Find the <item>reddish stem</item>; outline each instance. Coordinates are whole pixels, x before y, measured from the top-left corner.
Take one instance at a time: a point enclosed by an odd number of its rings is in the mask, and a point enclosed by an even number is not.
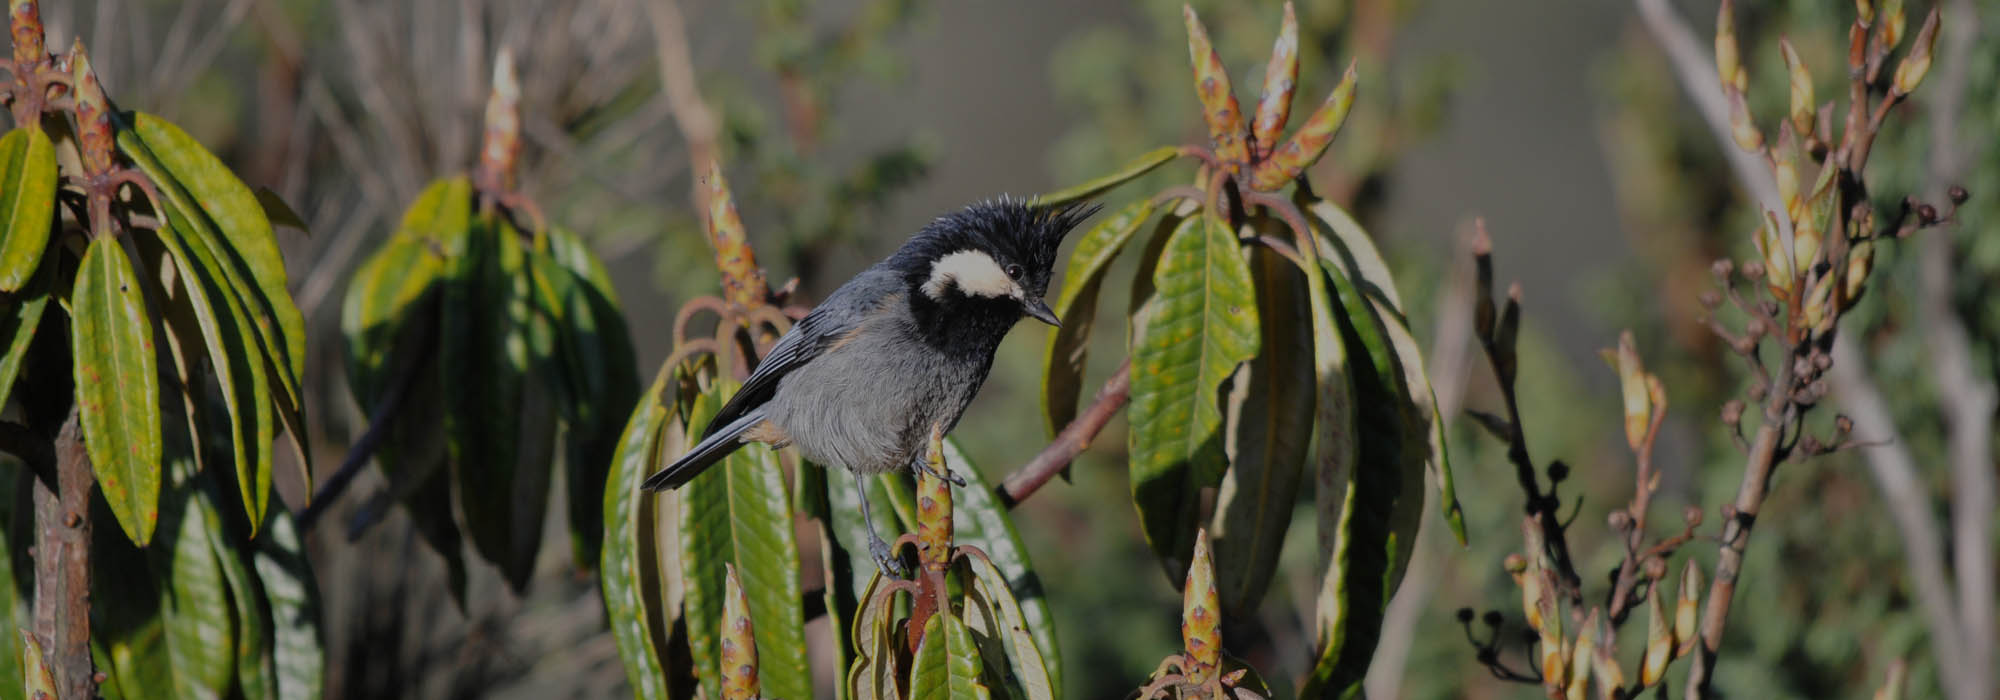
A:
[[[1129,401],[1130,383],[1130,361],[1126,360],[1098,392],[1092,405],[1061,431],[1054,440],[1026,464],[1007,477],[995,491],[995,495],[1005,507],[1011,508],[1025,500],[1067,466],[1082,452],[1109,421]]]

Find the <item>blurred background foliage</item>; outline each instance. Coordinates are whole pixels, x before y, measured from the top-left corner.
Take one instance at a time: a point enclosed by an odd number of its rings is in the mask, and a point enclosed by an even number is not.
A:
[[[995,4],[875,0],[676,2],[694,82],[716,120],[706,138],[683,122],[663,64],[661,0],[546,3],[535,0],[98,0],[48,4],[51,45],[82,35],[108,87],[187,127],[252,184],[273,187],[305,217],[313,234],[279,233],[309,330],[308,416],[319,463],[333,465],[366,424],[338,375],[337,289],[423,183],[472,162],[494,46],[512,46],[521,64],[525,141],[521,188],[588,241],[611,267],[645,368],[666,354],[670,308],[716,287],[686,165],[707,148],[731,166],[737,202],[775,283],[797,275],[805,299],[815,299],[939,212],[994,194],[1046,191],[1117,164],[1158,142],[1199,142],[1177,3],[1039,0]],[[1391,257],[1445,407],[1494,408],[1492,379],[1465,348],[1462,234],[1472,214],[1489,216],[1504,278],[1521,278],[1529,299],[1522,345],[1523,409],[1534,450],[1577,467],[1564,489],[1585,494],[1572,541],[1586,573],[1616,565],[1604,514],[1630,493],[1629,458],[1618,438],[1615,375],[1590,356],[1628,327],[1673,400],[1658,461],[1665,477],[1656,512],[1726,499],[1741,465],[1714,416],[1745,379],[1698,323],[1693,301],[1717,255],[1750,255],[1747,201],[1630,4],[1597,2],[1483,3],[1460,0],[1300,0],[1303,95],[1328,92],[1345,55],[1359,58],[1363,90],[1341,139],[1311,175],[1326,196],[1349,204]],[[552,524],[533,588],[517,599],[491,570],[476,573],[463,611],[449,602],[443,566],[395,511],[356,534],[347,525],[388,498],[371,470],[308,541],[326,603],[330,697],[623,697],[625,680],[592,582],[574,577],[561,525]],[[1850,451],[1783,471],[1753,546],[1717,685],[1734,697],[1865,697],[1898,657],[1912,662],[1911,697],[1934,696],[1926,630],[1903,576],[1904,558],[1860,455]],[[1074,482],[1021,506],[1018,520],[1055,606],[1066,663],[1071,698],[1124,693],[1173,647],[1177,592],[1156,576],[1102,576],[1151,568],[1127,500],[1120,418],[1074,468]],[[1474,662],[1451,613],[1460,606],[1493,607],[1516,596],[1498,562],[1515,548],[1519,498],[1499,444],[1447,412],[1472,544],[1459,550],[1430,519],[1369,681],[1373,697],[1533,697],[1535,687],[1499,684]],[[1958,180],[1975,194],[1954,226],[1920,234],[1957,238],[1954,299],[1990,381],[2000,308],[1983,302],[2000,282],[2000,169],[1990,144],[2000,127],[2000,46],[1988,15],[1972,45],[1956,139],[1969,169]],[[1851,320],[1943,520],[1945,427],[1917,323],[1917,244],[1878,254],[1876,292]],[[1814,66],[1838,66],[1849,4],[1792,0],[1741,4],[1737,11],[1757,114],[1783,112],[1781,31]],[[1040,330],[1013,335],[957,438],[988,469],[1009,470],[1045,441],[1033,391]],[[1228,647],[1274,677],[1298,676],[1309,662],[1312,581],[1280,579],[1255,620],[1226,630]],[[1935,194],[1928,109],[1943,77],[1936,71],[1879,143],[1871,174],[1885,206],[1907,193]],[[1258,85],[1278,3],[1195,2],[1238,85]],[[1675,6],[1707,38],[1715,3],[1699,0]],[[1312,547],[1296,537],[1280,572],[1306,572]],[[278,486],[289,503],[303,498],[283,467]],[[1838,70],[1818,70],[1821,95],[1833,94]]]

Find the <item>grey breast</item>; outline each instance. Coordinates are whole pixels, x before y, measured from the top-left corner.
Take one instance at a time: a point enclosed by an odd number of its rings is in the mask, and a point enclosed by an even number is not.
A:
[[[870,474],[905,468],[919,451],[933,421],[954,419],[965,404],[959,390],[951,390],[959,370],[917,339],[900,281],[877,267],[851,280],[825,301],[841,307],[847,329],[821,354],[783,377],[768,407],[768,418],[784,430],[808,460]]]

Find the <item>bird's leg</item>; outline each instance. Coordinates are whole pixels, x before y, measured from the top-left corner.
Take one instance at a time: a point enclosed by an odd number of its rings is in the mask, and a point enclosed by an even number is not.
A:
[[[968,483],[964,478],[951,471],[948,464],[944,464],[940,469],[933,469],[925,456],[919,455],[914,461],[915,467],[925,473],[958,487],[966,487]]]
[[[869,551],[883,576],[889,578],[905,578],[908,572],[903,566],[900,560],[894,557],[890,546],[879,535],[873,523],[870,508],[870,498],[861,474],[853,473],[860,504],[860,510],[869,539]]]

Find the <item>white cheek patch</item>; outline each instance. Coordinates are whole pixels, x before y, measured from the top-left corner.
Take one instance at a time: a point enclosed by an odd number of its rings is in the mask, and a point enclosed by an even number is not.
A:
[[[954,284],[964,293],[971,296],[998,297],[1019,296],[1020,288],[989,255],[979,251],[965,250],[945,255],[933,263],[930,276],[921,289],[933,299],[941,299]]]

